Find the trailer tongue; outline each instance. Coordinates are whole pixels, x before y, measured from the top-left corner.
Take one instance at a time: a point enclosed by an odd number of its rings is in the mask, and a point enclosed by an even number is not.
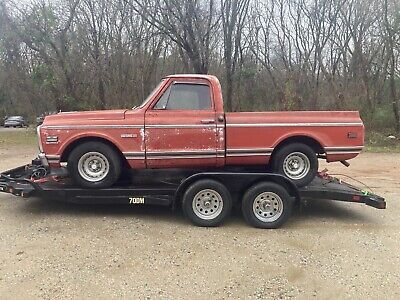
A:
[[[75,186],[69,182],[68,178],[60,178],[59,174],[47,174],[48,170],[35,160],[30,164],[7,171],[0,174],[0,192],[8,193],[25,198],[34,197],[53,200],[77,203],[94,204],[122,204],[141,205],[145,204],[170,206],[174,208],[180,203],[186,215],[194,224],[202,226],[215,226],[221,224],[229,214],[232,206],[236,203],[241,203],[245,219],[253,226],[263,228],[276,228],[282,225],[290,215],[293,205],[303,200],[321,199],[361,203],[380,209],[386,209],[386,203],[384,198],[358,188],[326,174],[320,174],[307,186],[299,188],[286,178],[280,175],[272,173],[242,172],[233,171],[219,172],[189,171],[174,171],[162,172],[153,170],[136,173],[127,181],[106,189],[86,189]]]

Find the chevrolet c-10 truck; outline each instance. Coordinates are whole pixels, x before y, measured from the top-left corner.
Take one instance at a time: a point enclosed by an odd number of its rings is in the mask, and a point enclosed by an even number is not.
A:
[[[312,181],[318,170],[318,158],[325,158],[328,162],[343,161],[356,157],[362,151],[364,139],[364,127],[358,112],[352,111],[243,112],[225,113],[220,83],[214,75],[190,75],[167,75],[141,105],[132,109],[103,111],[77,112],[65,112],[46,117],[42,125],[38,127],[40,157],[43,164],[52,168],[59,168],[66,165],[69,175],[77,185],[87,188],[104,188],[112,186],[120,177],[124,168],[140,169],[151,168],[211,168],[229,166],[264,166],[291,179],[297,186],[304,186]]]

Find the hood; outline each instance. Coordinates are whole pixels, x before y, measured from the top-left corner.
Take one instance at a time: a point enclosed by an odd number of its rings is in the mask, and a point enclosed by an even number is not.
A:
[[[44,123],[55,123],[60,121],[75,120],[121,120],[125,118],[125,112],[128,110],[103,110],[99,111],[83,111],[67,112],[63,112],[53,115],[46,116]]]

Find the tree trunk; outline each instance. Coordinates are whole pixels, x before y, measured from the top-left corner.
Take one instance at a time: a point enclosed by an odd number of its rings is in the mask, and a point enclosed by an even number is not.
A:
[[[233,95],[233,77],[230,71],[228,70],[227,69],[226,76],[226,95],[224,101],[226,104],[226,109],[228,112],[232,112],[233,110],[233,103],[232,99]]]
[[[395,128],[397,133],[400,133],[400,120],[399,105],[397,97],[396,83],[395,80],[395,63],[393,49],[391,49],[391,54],[392,58],[390,70],[390,95],[392,103],[393,110],[396,124],[395,123]]]

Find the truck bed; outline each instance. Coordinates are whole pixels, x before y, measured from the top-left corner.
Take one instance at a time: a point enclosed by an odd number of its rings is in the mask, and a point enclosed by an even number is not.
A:
[[[273,151],[279,147],[282,141],[286,141],[292,137],[302,137],[308,141],[314,141],[320,150],[321,154],[325,154],[328,162],[347,160],[353,158],[359,154],[363,147],[364,134],[363,125],[358,112],[354,111],[307,111],[298,112],[293,111],[289,112],[254,112],[226,113],[226,152],[228,165],[239,165],[245,160],[248,164],[260,165],[268,163]]]

